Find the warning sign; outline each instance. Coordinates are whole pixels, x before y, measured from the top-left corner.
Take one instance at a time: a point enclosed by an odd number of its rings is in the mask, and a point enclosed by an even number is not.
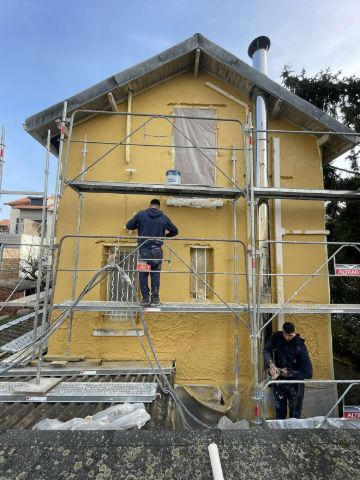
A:
[[[344,406],[343,411],[343,418],[354,419],[360,420],[360,406]]]
[[[335,267],[335,275],[340,276],[360,276],[360,264],[336,264]]]
[[[151,271],[151,265],[150,265],[145,262],[138,262],[136,268],[137,271],[143,271],[143,272],[147,271]]]

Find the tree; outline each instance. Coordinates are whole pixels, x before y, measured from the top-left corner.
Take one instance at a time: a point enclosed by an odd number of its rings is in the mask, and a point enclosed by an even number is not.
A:
[[[342,76],[341,72],[333,73],[330,68],[321,71],[312,77],[306,75],[304,68],[298,76],[289,67],[285,66],[281,75],[283,85],[291,91],[339,120],[357,132],[360,132],[360,79],[355,76]],[[356,202],[347,202],[331,201],[326,204],[326,223],[330,233],[328,240],[339,242],[351,242],[360,241],[360,204]],[[356,364],[360,365],[360,340],[358,340],[360,331],[360,322],[359,317],[348,315],[333,315],[334,350],[351,357]],[[360,181],[359,164],[360,150],[357,146],[348,155],[346,159],[352,172],[349,177],[342,175],[339,170],[330,164],[324,166],[324,187],[328,189],[355,190],[360,190]],[[331,299],[332,303],[359,303],[360,278],[330,277]],[[353,248],[345,248],[335,257],[338,263],[360,263],[360,252]],[[329,256],[333,253],[335,247],[329,246]],[[332,274],[332,262],[328,265]]]

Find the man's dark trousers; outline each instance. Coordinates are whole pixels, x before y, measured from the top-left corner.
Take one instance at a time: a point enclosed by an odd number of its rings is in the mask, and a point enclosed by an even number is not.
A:
[[[301,414],[304,395],[304,384],[285,384],[279,383],[277,384],[273,384],[273,388],[275,400],[276,419],[286,419],[287,415],[287,407],[289,403],[289,418],[301,418]]]
[[[160,245],[153,245],[139,248],[139,260],[144,261],[149,265],[151,265],[151,271],[149,272],[139,272],[139,280],[141,293],[144,300],[149,300],[150,296],[150,290],[148,284],[148,277],[150,272],[151,283],[151,294],[152,298],[159,298],[160,278],[160,272],[162,263],[163,253],[162,249]]]

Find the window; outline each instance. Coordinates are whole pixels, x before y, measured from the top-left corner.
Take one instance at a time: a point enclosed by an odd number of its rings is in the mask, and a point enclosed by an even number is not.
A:
[[[16,218],[15,233],[17,234],[21,234],[23,233],[24,225],[24,219],[22,218]]]
[[[126,272],[135,288],[131,288],[122,275],[117,270],[110,272],[107,278],[107,292],[106,296],[108,301],[128,302],[136,302],[136,279],[135,274],[137,257],[136,246],[116,246],[112,247],[107,247],[105,253],[106,259],[106,263],[117,263]],[[115,312],[109,312],[107,316],[111,318],[118,319],[120,318],[125,320],[136,317],[136,313],[113,311]]]
[[[190,289],[191,297],[200,302],[212,297],[213,281],[213,249],[210,247],[195,246],[197,247],[191,247],[191,269],[198,274],[191,274],[191,282]]]
[[[175,108],[174,114],[183,117],[205,117],[209,120],[200,120],[185,118],[176,118],[174,121],[174,145],[183,147],[181,148],[175,148],[175,168],[181,172],[181,182],[184,184],[194,184],[211,186],[215,186],[216,140],[216,128],[215,111],[211,109],[183,108]],[[196,148],[187,148],[195,145],[198,147],[203,147],[202,151],[206,157]]]

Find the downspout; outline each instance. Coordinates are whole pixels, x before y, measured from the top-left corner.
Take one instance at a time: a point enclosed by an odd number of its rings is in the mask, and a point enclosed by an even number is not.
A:
[[[255,178],[255,186],[260,187],[268,187],[268,143],[267,132],[258,130],[267,130],[267,112],[265,96],[262,92],[256,92],[255,104],[256,106],[256,153]],[[260,36],[253,40],[248,49],[248,53],[253,62],[253,67],[261,73],[267,76],[267,52],[270,47],[270,39],[265,36]],[[261,243],[262,269],[259,273],[261,281],[260,289],[262,302],[271,302],[271,290],[269,272],[270,274],[270,262],[269,245]],[[262,203],[258,208],[258,219],[257,242],[263,242],[269,240],[269,215],[268,204]]]
[[[277,302],[278,304],[283,305],[285,300],[284,291],[284,279],[283,275],[284,271],[283,264],[283,250],[282,243],[283,235],[281,211],[281,199],[274,199],[274,213],[275,247],[276,273],[277,273],[276,280]],[[272,138],[273,152],[273,187],[280,188],[280,138]],[[277,317],[277,324],[278,330],[281,330],[284,323],[284,313],[279,313]]]
[[[233,223],[233,238],[234,242],[233,246],[234,266],[233,289],[234,299],[234,303],[238,304],[238,279],[237,275],[238,271],[238,255],[237,232],[237,211],[236,207],[237,201],[236,199],[232,201]],[[235,390],[235,394],[239,393],[238,392],[239,386],[239,359],[238,361],[239,353],[239,322],[238,317],[234,317],[234,362]],[[231,159],[232,163],[232,181],[237,185],[236,167],[236,163],[237,159],[236,156],[235,143],[233,147]]]

